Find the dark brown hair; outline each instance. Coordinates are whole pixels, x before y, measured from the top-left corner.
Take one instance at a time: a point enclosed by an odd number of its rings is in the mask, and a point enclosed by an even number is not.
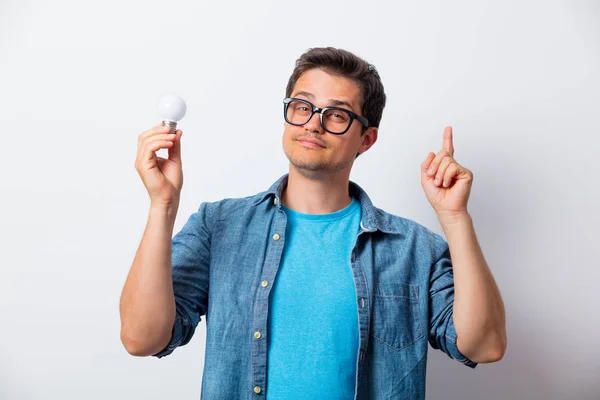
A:
[[[361,58],[346,50],[328,47],[326,48],[312,48],[307,51],[296,61],[296,65],[289,79],[286,90],[286,97],[290,97],[297,81],[303,73],[311,69],[321,69],[330,74],[344,77],[352,80],[360,86],[362,98],[360,100],[361,113],[369,122],[370,126],[379,127],[380,122],[386,101],[383,84],[375,67]],[[367,130],[363,127],[362,134]]]

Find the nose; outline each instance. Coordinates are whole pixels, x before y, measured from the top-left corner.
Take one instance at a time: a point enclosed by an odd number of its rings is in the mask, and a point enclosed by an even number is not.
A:
[[[318,133],[324,133],[324,131],[320,123],[320,114],[318,113],[314,113],[310,119],[303,126],[305,129],[311,132]]]

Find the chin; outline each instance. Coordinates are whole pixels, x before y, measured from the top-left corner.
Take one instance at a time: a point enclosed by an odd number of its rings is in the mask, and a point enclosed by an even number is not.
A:
[[[304,157],[298,156],[288,157],[290,164],[294,166],[296,169],[314,171],[325,170],[329,169],[327,164],[321,161],[309,160]]]

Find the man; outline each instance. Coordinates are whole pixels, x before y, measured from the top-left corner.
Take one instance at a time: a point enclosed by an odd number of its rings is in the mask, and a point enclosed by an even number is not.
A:
[[[152,199],[148,222],[121,296],[122,342],[131,355],[163,357],[190,340],[203,314],[207,323],[205,363],[201,397],[207,399],[424,399],[428,343],[469,367],[502,359],[506,347],[505,318],[502,298],[478,244],[467,206],[473,174],[454,160],[451,127],[445,128],[442,151],[428,154],[421,166],[421,184],[441,223],[448,241],[413,221],[389,214],[373,205],[366,193],[348,178],[355,159],[377,141],[378,129],[386,97],[376,68],[349,52],[332,48],[314,48],[301,56],[289,81],[284,102],[283,150],[290,162],[289,173],[282,176],[268,190],[251,196],[201,204],[177,235],[171,239],[183,179],[180,152],[181,130],[169,136],[167,127],[155,127],[140,135],[136,167]],[[156,158],[155,150],[168,147],[169,159]]]

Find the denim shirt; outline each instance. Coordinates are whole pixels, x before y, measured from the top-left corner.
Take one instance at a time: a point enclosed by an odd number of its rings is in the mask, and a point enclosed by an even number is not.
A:
[[[172,240],[172,275],[176,306],[176,315],[170,343],[155,356],[161,358],[189,342],[202,316],[206,318],[207,333],[201,399],[268,399],[267,360],[267,330],[269,295],[278,270],[286,238],[286,214],[281,208],[282,191],[286,187],[288,174],[284,174],[266,191],[247,197],[202,203]],[[360,201],[362,218],[349,263],[355,284],[358,313],[359,347],[356,359],[356,377],[355,400],[425,399],[427,343],[465,365],[475,369],[477,364],[464,356],[457,348],[457,336],[453,320],[454,280],[448,244],[442,237],[414,221],[390,214],[374,206],[364,190],[349,180],[349,194]]]

